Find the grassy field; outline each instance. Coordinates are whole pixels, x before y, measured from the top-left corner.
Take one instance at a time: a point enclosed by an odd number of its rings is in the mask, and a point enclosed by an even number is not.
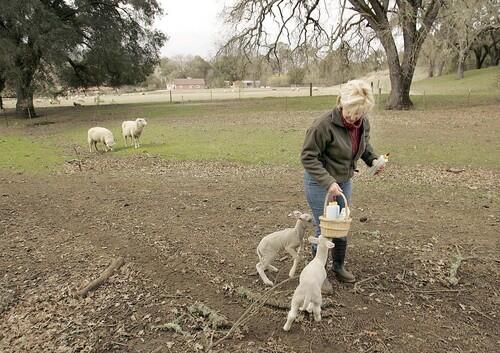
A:
[[[86,130],[92,126],[105,126],[113,131],[117,144],[115,150],[117,156],[146,152],[159,155],[167,159],[188,160],[223,160],[255,164],[298,165],[298,156],[305,131],[313,119],[332,107],[336,97],[310,97],[304,98],[231,100],[214,103],[125,105],[92,107],[77,110],[69,108],[55,108],[43,112],[45,116],[30,121],[10,119],[8,128],[3,125],[0,131],[2,148],[0,156],[0,168],[37,172],[47,170],[73,156],[73,146],[78,145],[86,152]],[[496,133],[499,122],[491,113],[497,98],[486,95],[474,95],[469,102],[458,96],[429,96],[424,103],[421,96],[415,100],[416,109],[412,111],[396,112],[377,109],[372,113],[373,141],[380,151],[392,151],[396,162],[410,165],[419,163],[488,166],[498,166],[500,162]],[[121,121],[139,116],[147,117],[149,123],[143,137],[143,146],[138,150],[125,147],[120,134]],[[468,105],[477,106],[470,114],[470,124],[465,121],[455,122],[454,116],[463,114]],[[34,123],[53,123],[34,127]]]
[[[422,94],[425,92],[430,95],[468,95],[470,89],[472,95],[482,94],[483,95],[499,95],[500,91],[500,67],[490,67],[488,68],[464,71],[464,79],[459,80],[456,73],[415,81],[412,85],[412,89],[415,93]]]

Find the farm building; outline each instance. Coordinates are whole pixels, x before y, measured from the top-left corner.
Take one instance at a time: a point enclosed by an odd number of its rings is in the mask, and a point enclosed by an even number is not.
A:
[[[191,78],[187,78],[185,79],[174,79],[173,85],[175,90],[176,89],[202,89],[206,88],[205,81],[204,79]]]

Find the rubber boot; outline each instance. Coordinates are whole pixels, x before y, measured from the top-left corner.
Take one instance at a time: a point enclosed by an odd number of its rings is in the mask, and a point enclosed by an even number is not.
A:
[[[339,238],[337,239],[333,239],[335,246],[333,250],[332,248],[333,254],[333,264],[332,269],[336,276],[339,281],[346,282],[350,283],[355,282],[355,276],[351,273],[345,269],[344,264],[347,245],[347,238]]]

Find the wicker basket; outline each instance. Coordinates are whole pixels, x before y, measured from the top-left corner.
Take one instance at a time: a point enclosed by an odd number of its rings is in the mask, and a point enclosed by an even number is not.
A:
[[[347,236],[352,220],[350,216],[350,211],[346,197],[343,193],[339,194],[343,197],[346,211],[346,215],[345,219],[326,219],[326,211],[330,194],[328,192],[325,199],[324,208],[324,215],[319,217],[320,221],[320,227],[322,236],[329,238],[338,238],[342,237]]]

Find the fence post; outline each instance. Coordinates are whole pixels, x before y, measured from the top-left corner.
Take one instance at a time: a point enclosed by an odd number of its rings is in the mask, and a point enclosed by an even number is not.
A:
[[[470,106],[470,99],[471,93],[471,89],[468,89],[468,99],[467,97],[468,104],[466,105]]]
[[[380,107],[381,92],[381,88],[379,86],[378,90],[377,101],[377,106]]]
[[[169,90],[170,99],[170,103],[172,103],[172,92],[173,91]]]
[[[310,83],[310,97],[312,97],[312,83]]]

